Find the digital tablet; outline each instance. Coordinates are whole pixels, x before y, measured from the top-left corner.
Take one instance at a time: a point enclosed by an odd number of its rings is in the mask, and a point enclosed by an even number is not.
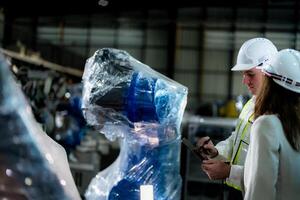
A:
[[[188,139],[184,138],[182,138],[182,142],[189,150],[193,152],[194,155],[202,161],[203,159],[203,158],[200,153],[197,152],[197,150],[198,148],[191,143]]]

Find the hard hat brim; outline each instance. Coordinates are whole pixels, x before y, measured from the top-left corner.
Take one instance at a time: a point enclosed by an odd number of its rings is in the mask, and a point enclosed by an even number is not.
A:
[[[231,71],[244,71],[249,70],[257,66],[253,65],[254,64],[238,64],[231,68]]]
[[[277,83],[279,85],[283,87],[288,90],[298,93],[300,93],[300,87],[293,86],[284,82],[279,80],[273,79],[273,81]]]

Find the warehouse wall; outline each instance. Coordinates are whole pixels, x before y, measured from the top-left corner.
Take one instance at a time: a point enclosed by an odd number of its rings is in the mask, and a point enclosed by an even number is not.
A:
[[[201,102],[226,101],[241,94],[248,95],[247,90],[241,83],[241,73],[231,73],[230,68],[234,65],[238,50],[242,43],[246,40],[253,37],[266,37],[272,40],[279,49],[286,48],[299,48],[299,16],[297,7],[288,7],[272,6],[259,8],[217,7],[182,8],[175,11],[165,10],[149,10],[118,12],[106,12],[99,14],[54,16],[24,17],[15,19],[14,23],[12,43],[19,40],[41,52],[42,56],[58,63],[82,69],[86,59],[98,49],[104,47],[111,47],[123,49],[129,52],[132,56],[181,83],[189,88],[189,96],[188,109],[195,110]],[[23,28],[27,29],[27,34],[24,34]]]
[[[3,39],[3,35],[4,23],[4,15],[2,11],[0,9],[0,41],[4,40]]]

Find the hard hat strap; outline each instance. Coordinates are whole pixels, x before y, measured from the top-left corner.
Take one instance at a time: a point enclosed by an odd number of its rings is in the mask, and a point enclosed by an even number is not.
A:
[[[270,77],[272,77],[272,78],[280,81],[285,82],[291,85],[293,85],[299,87],[300,87],[300,82],[295,81],[287,77],[274,73],[270,72],[266,70],[262,70],[264,74],[265,74]]]

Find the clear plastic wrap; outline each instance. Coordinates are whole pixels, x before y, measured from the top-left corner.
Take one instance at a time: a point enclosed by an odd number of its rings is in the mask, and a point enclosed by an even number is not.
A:
[[[43,132],[39,124],[37,124],[33,116],[31,109],[24,96],[21,90],[14,80],[10,70],[8,64],[2,54],[0,54],[0,132],[1,136],[0,145],[0,195],[1,199],[11,199],[22,200],[24,199],[37,200],[41,199],[46,200],[54,200],[61,199],[66,200],[70,199],[74,200],[81,199],[73,180],[68,163],[67,157],[64,149]]]
[[[120,153],[117,159],[111,166],[100,172],[94,177],[84,196],[89,200],[95,199],[100,200],[140,200],[141,185],[153,185],[153,195],[155,200],[179,200],[180,196],[182,183],[179,171],[180,159],[180,126],[187,100],[187,88],[180,84],[155,71],[148,66],[131,57],[127,52],[116,49],[105,48],[96,51],[94,55],[87,60],[83,76],[83,102],[82,107],[85,118],[89,124],[93,126],[111,140],[120,139]]]

